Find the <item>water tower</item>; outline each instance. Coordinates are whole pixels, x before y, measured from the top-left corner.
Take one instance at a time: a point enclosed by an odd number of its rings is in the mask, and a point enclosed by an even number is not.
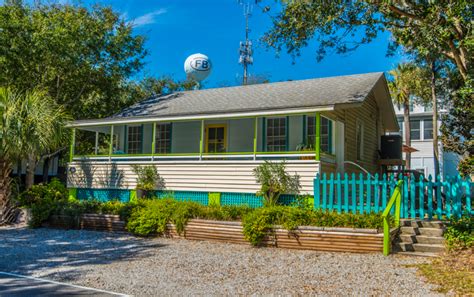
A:
[[[185,61],[184,65],[184,69],[186,74],[187,79],[196,81],[198,85],[197,86],[198,89],[200,85],[200,82],[207,78],[211,74],[212,64],[210,60],[206,55],[199,53],[189,56]]]

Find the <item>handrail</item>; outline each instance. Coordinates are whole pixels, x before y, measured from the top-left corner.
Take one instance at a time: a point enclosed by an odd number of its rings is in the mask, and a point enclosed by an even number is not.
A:
[[[390,225],[388,220],[388,216],[392,209],[395,204],[395,227],[400,227],[400,216],[401,204],[402,190],[403,180],[399,180],[385,209],[382,215],[384,225],[383,230],[384,230],[383,249],[383,254],[386,256],[390,254],[391,248],[391,242]]]

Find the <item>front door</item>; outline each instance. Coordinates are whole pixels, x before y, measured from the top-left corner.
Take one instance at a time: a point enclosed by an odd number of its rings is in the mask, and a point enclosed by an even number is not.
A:
[[[220,125],[208,125],[206,128],[206,144],[205,148],[206,153],[225,153],[226,151],[226,125],[222,125],[218,124]]]

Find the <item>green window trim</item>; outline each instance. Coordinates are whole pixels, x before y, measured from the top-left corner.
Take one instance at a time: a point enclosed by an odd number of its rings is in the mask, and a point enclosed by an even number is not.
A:
[[[262,117],[262,151],[266,152],[267,151],[266,146],[266,117]]]
[[[289,124],[290,126],[289,116],[286,116],[285,123],[285,132],[286,136],[285,134],[286,140],[285,138],[286,146],[286,151],[289,151]]]

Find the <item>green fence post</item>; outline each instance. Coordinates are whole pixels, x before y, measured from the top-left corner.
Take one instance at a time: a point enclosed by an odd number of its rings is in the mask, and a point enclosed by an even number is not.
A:
[[[129,197],[130,202],[134,202],[137,201],[137,191],[136,189],[132,189],[131,191],[130,189],[130,199]]]
[[[77,188],[70,188],[68,189],[69,193],[68,200],[71,201],[76,201],[77,199]]]

